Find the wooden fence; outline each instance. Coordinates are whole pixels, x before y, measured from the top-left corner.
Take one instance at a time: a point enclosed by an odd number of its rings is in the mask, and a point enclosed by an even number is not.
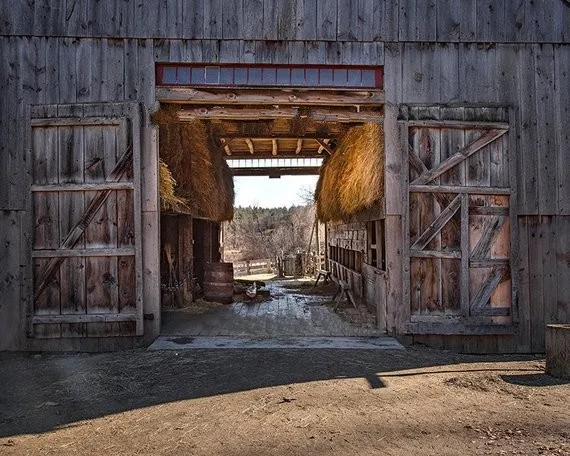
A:
[[[256,259],[258,260],[233,261],[234,275],[235,277],[254,274],[258,274],[271,273],[275,271],[275,264],[274,260],[270,259]]]

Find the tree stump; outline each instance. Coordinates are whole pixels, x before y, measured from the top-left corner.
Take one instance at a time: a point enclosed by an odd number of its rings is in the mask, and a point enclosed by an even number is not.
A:
[[[550,375],[561,378],[570,380],[570,324],[555,324],[551,325],[547,325],[546,332],[546,372]]]

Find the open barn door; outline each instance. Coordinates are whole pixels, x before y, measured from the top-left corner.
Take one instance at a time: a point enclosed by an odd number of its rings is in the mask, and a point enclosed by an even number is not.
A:
[[[100,104],[43,106],[32,108],[31,131],[31,157],[33,229],[31,251],[33,266],[33,284],[28,312],[30,337],[46,338],[133,336],[143,334],[140,175],[140,108],[138,104]]]
[[[406,300],[410,306],[410,323],[407,330],[416,334],[483,334],[509,332],[513,321],[513,299],[511,277],[510,180],[508,142],[508,124],[503,122],[453,120],[453,121],[411,119],[405,122],[403,132],[409,168],[408,207],[406,225],[405,258],[407,270],[405,287]],[[466,111],[455,109],[461,119]]]

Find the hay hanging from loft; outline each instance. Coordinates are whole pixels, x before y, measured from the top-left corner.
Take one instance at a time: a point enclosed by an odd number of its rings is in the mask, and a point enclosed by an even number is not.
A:
[[[159,159],[159,188],[161,207],[162,210],[172,210],[176,212],[180,211],[184,212],[189,210],[186,199],[183,198],[177,195],[175,190],[177,185],[176,181],[173,177],[168,165],[161,159]]]
[[[159,124],[160,130],[160,155],[177,184],[174,188],[175,197],[181,199],[185,204],[170,205],[170,209],[176,212],[187,213],[195,217],[218,221],[231,220],[233,216],[234,194],[233,176],[220,150],[216,147],[205,123],[201,121],[184,122],[174,121],[174,107],[166,107],[153,115],[153,120]]]
[[[369,209],[384,196],[384,178],[383,129],[381,124],[367,124],[363,126],[351,128],[344,136],[332,155],[323,164],[316,190],[317,214],[321,221],[343,221],[363,210]]]

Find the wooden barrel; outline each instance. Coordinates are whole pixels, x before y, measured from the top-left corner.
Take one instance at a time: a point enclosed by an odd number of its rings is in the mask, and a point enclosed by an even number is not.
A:
[[[233,263],[221,262],[214,262],[205,264],[203,291],[204,291],[204,300],[227,304],[231,303],[233,299],[234,284],[233,269]]]

